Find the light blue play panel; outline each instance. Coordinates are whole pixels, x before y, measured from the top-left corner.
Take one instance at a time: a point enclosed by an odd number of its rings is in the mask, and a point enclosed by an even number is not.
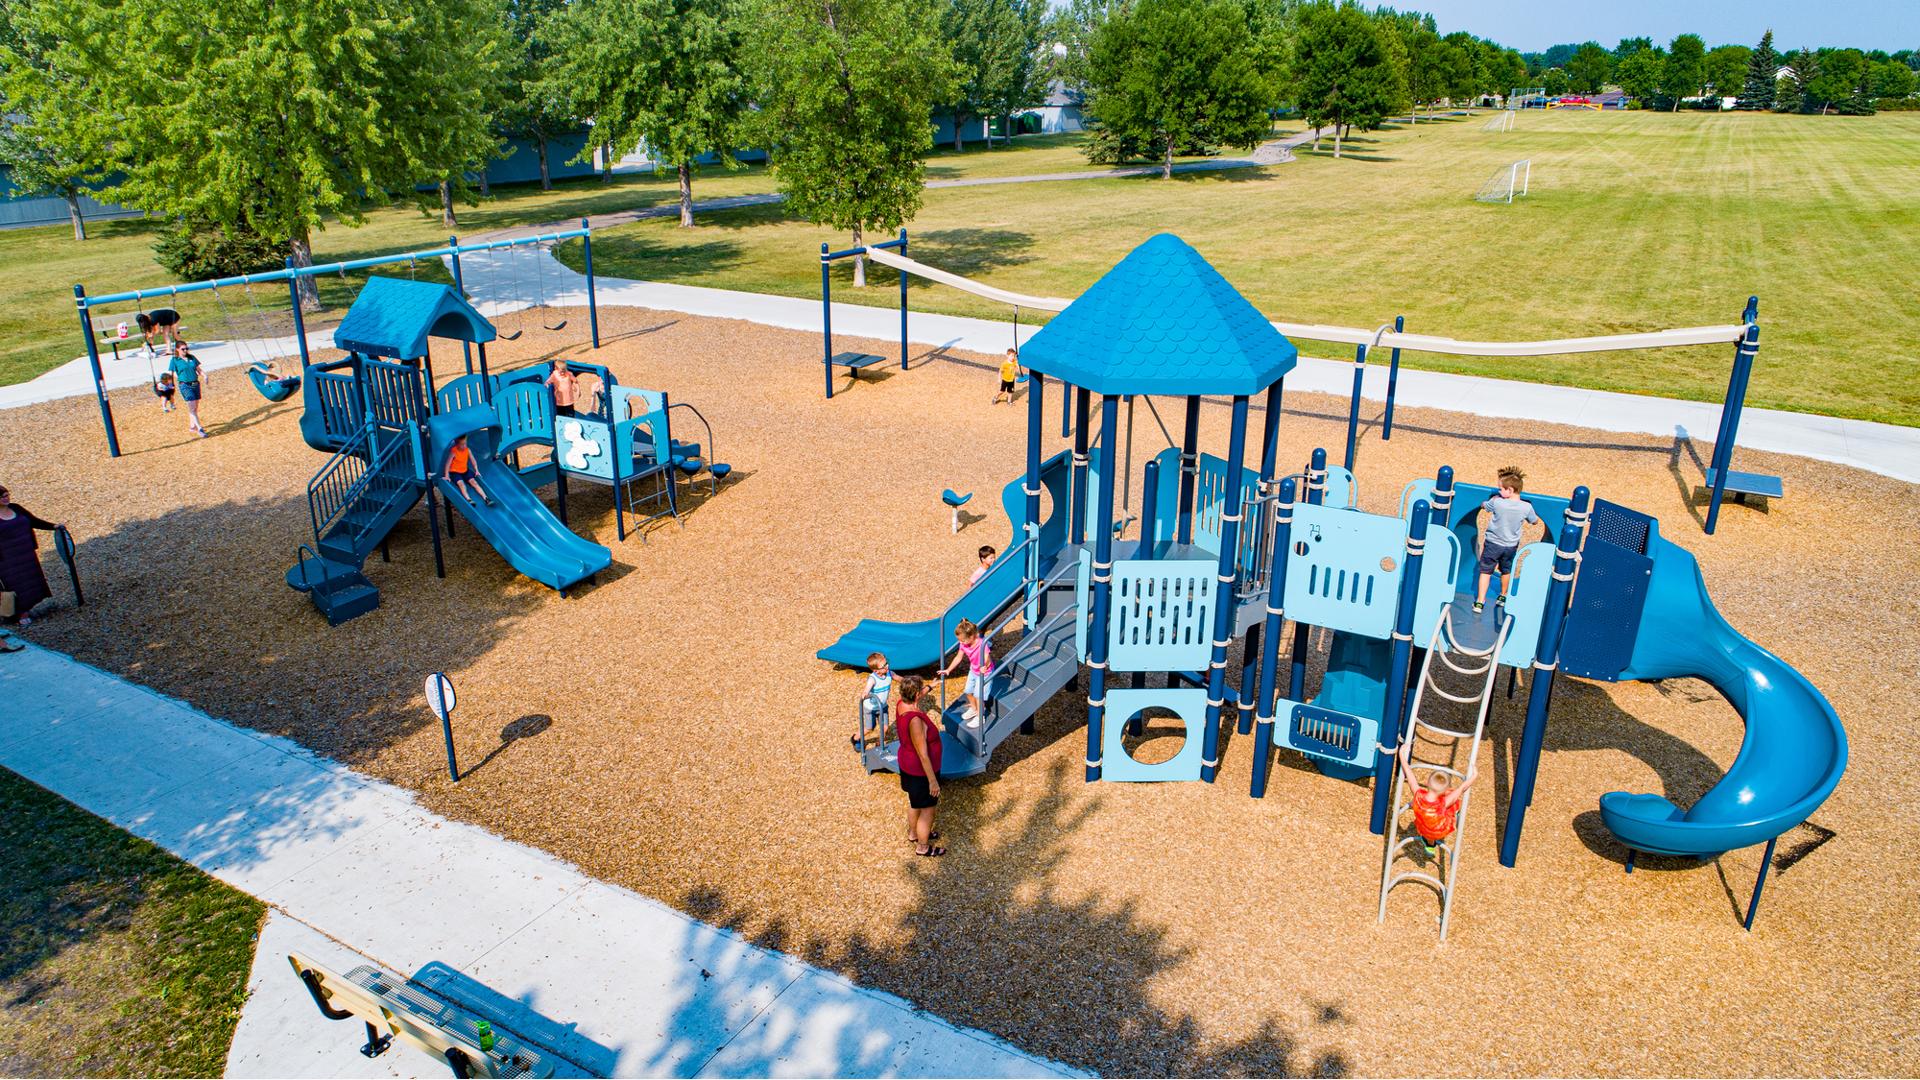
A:
[[[1377,757],[1378,722],[1372,718],[1281,698],[1276,703],[1273,737],[1276,744],[1331,762],[1362,767],[1371,767]]]
[[[1306,624],[1378,638],[1389,637],[1395,617],[1405,540],[1404,524],[1397,518],[1311,504],[1295,506],[1291,535],[1293,544],[1285,584],[1284,607],[1289,618]]]
[[[1161,689],[1107,689],[1107,711],[1102,733],[1102,779],[1115,782],[1154,782],[1199,781],[1201,772],[1207,703],[1206,690],[1187,688]],[[1181,750],[1172,759],[1154,764],[1142,764],[1131,757],[1124,748],[1123,738],[1130,721],[1149,708],[1166,709],[1176,714],[1185,724],[1186,736]]]
[[[1109,623],[1109,666],[1114,671],[1160,671],[1191,670],[1206,666],[1211,660],[1211,637],[1218,569],[1215,562],[1202,560],[1125,560],[1114,563],[1111,613]]]

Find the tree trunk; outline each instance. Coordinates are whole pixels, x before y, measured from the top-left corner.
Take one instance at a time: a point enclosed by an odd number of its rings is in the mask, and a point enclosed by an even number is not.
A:
[[[478,186],[479,194],[484,197],[489,197],[491,193],[489,171],[487,163],[483,162],[478,169]]]
[[[682,163],[677,167],[680,207],[680,226],[688,229],[694,225],[691,179],[691,169],[689,164]]]
[[[64,199],[68,209],[74,232],[74,239],[79,242],[87,239],[83,214],[77,193],[70,193],[64,194]]]
[[[536,143],[537,157],[542,191],[552,191],[552,184],[550,173],[547,140],[543,137],[539,137]]]
[[[866,268],[864,255],[856,255],[854,259],[854,277],[853,286],[863,288],[866,284]],[[857,224],[853,229],[853,247],[858,248],[863,246],[862,231]]]
[[[1334,156],[1337,159],[1341,157],[1342,151],[1342,142],[1344,125],[1336,123],[1334,130],[1335,139]]]
[[[1172,170],[1174,151],[1174,140],[1170,135],[1165,142],[1162,160],[1162,179],[1170,179],[1172,175]]]
[[[320,312],[321,308],[316,279],[311,275],[303,275],[295,279],[302,312],[308,313]],[[313,266],[313,260],[309,234],[304,229],[290,240],[290,250],[293,268],[309,268]]]
[[[964,122],[966,118],[964,114],[956,112],[954,116],[953,148],[956,153],[964,151]]]
[[[1316,121],[1309,121],[1313,123],[1313,151],[1317,153],[1321,148],[1322,126]]]
[[[453,188],[450,179],[443,179],[439,182],[439,191],[442,213],[442,227],[449,229],[458,227],[453,202]]]
[[[613,179],[614,160],[612,142],[603,142],[602,149],[604,170],[601,178],[603,183],[611,183]]]

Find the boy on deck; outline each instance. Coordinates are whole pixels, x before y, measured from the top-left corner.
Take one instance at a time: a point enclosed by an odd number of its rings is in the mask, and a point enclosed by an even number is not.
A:
[[[1521,498],[1525,477],[1517,467],[1508,466],[1498,470],[1499,492],[1481,506],[1490,515],[1484,530],[1478,567],[1477,591],[1473,612],[1483,612],[1490,576],[1497,573],[1500,579],[1500,593],[1497,604],[1506,602],[1515,555],[1520,546],[1525,524],[1544,524],[1529,503]]]
[[[544,382],[551,392],[556,416],[572,417],[576,415],[575,404],[578,391],[578,378],[570,369],[564,359],[556,357],[551,361],[551,372]]]

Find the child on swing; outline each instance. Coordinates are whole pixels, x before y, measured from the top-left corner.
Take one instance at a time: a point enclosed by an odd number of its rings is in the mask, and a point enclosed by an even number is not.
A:
[[[156,396],[160,401],[163,413],[171,413],[174,409],[174,399],[177,389],[175,377],[172,371],[167,371],[159,374],[153,386],[153,390]]]

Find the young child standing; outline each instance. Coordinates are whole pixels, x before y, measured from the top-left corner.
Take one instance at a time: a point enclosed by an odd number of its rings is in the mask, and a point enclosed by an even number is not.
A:
[[[969,584],[977,584],[990,570],[998,551],[991,545],[983,545],[978,550],[978,565],[970,575]]]
[[[877,734],[879,743],[884,745],[886,721],[894,679],[888,660],[884,653],[875,651],[867,659],[870,672],[864,684],[859,701],[861,721],[860,735],[855,739],[855,744],[864,749],[867,742],[867,734],[870,729]]]
[[[467,436],[462,435],[455,438],[449,450],[446,465],[446,477],[458,491],[472,502],[482,502],[491,506],[493,501],[480,485],[472,454],[468,444]]]
[[[568,367],[564,359],[556,357],[551,362],[551,371],[545,382],[553,397],[556,416],[575,416],[575,404],[578,388],[578,378]]]
[[[1500,581],[1499,605],[1506,601],[1514,560],[1522,539],[1524,526],[1529,523],[1543,524],[1529,502],[1521,498],[1525,477],[1517,467],[1508,466],[1498,470],[1499,492],[1481,506],[1490,514],[1483,533],[1478,569],[1477,591],[1473,612],[1483,612],[1491,574],[1498,574]]]
[[[999,369],[1000,385],[992,403],[997,404],[1003,401],[1012,403],[1014,399],[1014,392],[1020,369],[1016,350],[1008,348]]]
[[[968,703],[964,722],[968,728],[979,728],[985,705],[991,695],[990,684],[993,668],[990,644],[975,623],[964,619],[954,628],[959,652],[954,661],[939,672],[943,679],[964,660],[969,668],[964,690]]]
[[[1459,805],[1477,775],[1471,765],[1466,779],[1455,786],[1447,774],[1435,773],[1428,785],[1421,785],[1411,766],[1412,740],[1402,744],[1399,763],[1410,791],[1415,831],[1421,836],[1427,855],[1436,855],[1439,843],[1449,838],[1456,830]]]

